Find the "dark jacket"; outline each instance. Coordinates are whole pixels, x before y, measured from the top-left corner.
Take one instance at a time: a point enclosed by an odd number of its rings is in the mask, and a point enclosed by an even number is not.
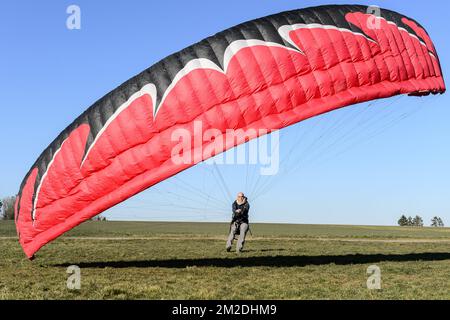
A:
[[[248,202],[246,198],[244,203],[240,205],[235,201],[233,202],[232,207],[233,216],[232,218],[232,222],[245,223],[249,224],[249,219],[248,215],[250,207],[249,203]],[[237,212],[238,209],[242,210],[240,211],[242,212]]]

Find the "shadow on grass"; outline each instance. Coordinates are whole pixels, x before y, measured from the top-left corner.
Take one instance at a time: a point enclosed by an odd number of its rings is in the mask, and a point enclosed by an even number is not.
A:
[[[148,260],[126,261],[84,262],[76,263],[80,268],[131,268],[129,267],[144,268],[158,267],[167,268],[184,268],[193,266],[202,267],[222,267],[226,268],[237,267],[302,267],[310,265],[324,265],[333,264],[340,265],[363,264],[386,262],[430,261],[435,261],[450,260],[450,253],[423,253],[401,254],[366,254],[332,255],[308,256],[244,256],[245,252],[238,256],[234,256],[231,252],[229,258],[208,258],[186,259]],[[67,267],[73,263],[65,263],[53,265],[59,267]]]
[[[274,252],[287,251],[287,249],[281,248],[274,248],[272,249],[245,249],[245,252]]]

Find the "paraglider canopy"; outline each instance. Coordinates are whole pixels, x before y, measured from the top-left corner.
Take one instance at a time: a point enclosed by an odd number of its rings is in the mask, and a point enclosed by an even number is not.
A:
[[[437,53],[429,35],[419,23],[398,13],[382,9],[377,16],[365,6],[347,5],[310,8],[285,12],[247,22],[221,32],[162,60],[126,82],[95,103],[62,132],[41,155],[28,172],[21,186],[15,208],[15,219],[20,242],[27,256],[31,257],[45,244],[86,220],[146,189],[204,160],[259,136],[261,131],[255,130],[249,135],[247,130],[263,128],[271,132],[336,109],[362,102],[404,94],[419,96],[446,92]],[[177,142],[171,138],[178,129],[190,133],[192,137],[214,128],[216,134],[199,146],[192,142],[191,150],[194,156],[187,162],[173,161]],[[243,129],[243,134],[220,146],[215,141],[229,129]],[[200,132],[195,132],[195,122],[202,123]]]

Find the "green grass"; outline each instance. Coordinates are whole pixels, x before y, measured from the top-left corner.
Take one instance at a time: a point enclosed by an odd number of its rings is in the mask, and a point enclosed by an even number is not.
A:
[[[0,299],[287,299],[450,299],[450,229],[348,226],[300,225],[278,225],[252,224],[253,237],[249,236],[245,252],[239,255],[233,252],[227,253],[224,249],[224,238],[228,229],[227,224],[213,223],[121,222],[87,222],[41,249],[33,262],[26,260],[16,238],[14,225],[10,222],[0,222],[0,271]],[[374,264],[382,269],[382,290],[367,290],[367,267]],[[74,264],[81,267],[81,290],[72,291],[66,288],[67,267]]]

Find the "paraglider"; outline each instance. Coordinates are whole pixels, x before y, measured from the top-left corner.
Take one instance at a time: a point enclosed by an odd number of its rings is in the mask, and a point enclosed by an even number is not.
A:
[[[231,249],[233,240],[238,236],[236,250],[238,253],[242,251],[245,241],[246,235],[249,230],[249,215],[250,205],[247,198],[242,192],[239,192],[235,200],[232,205],[232,221],[231,221],[228,239],[226,245],[226,250],[229,252]]]
[[[445,86],[436,50],[425,29],[415,21],[400,14],[382,9],[379,16],[367,12],[366,6],[336,5],[289,11],[250,21],[223,31],[162,60],[126,82],[96,102],[61,133],[38,158],[22,182],[15,206],[15,218],[19,240],[29,259],[44,245],[83,222],[140,192],[212,156],[260,136],[260,128],[274,131],[333,110],[362,102],[404,94],[418,96],[445,93]],[[227,129],[243,129],[243,135],[218,147],[214,139],[202,141],[202,147],[192,144],[192,162],[172,161],[173,151],[178,142],[170,138],[175,130],[185,130],[195,136],[194,121],[201,121],[203,130],[214,129],[224,135]],[[244,134],[247,129],[255,129],[250,136]]]

